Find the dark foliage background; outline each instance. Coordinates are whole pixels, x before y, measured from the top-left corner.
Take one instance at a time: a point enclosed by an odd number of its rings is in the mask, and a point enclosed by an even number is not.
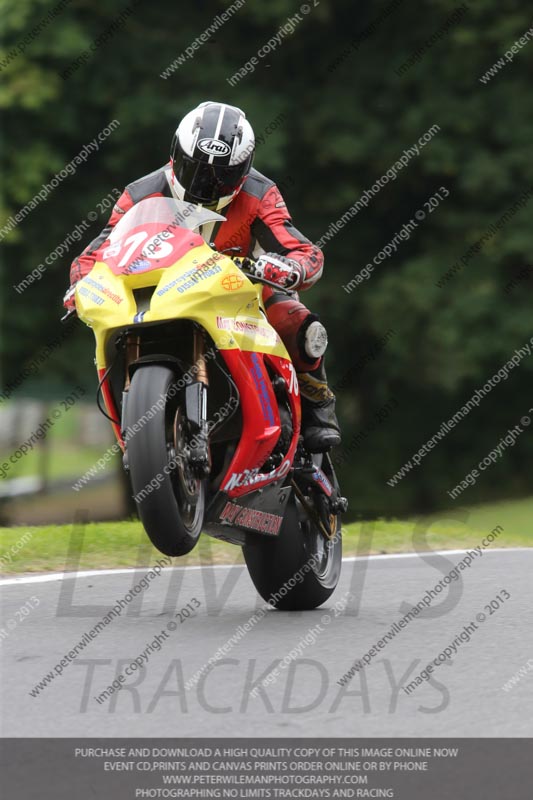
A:
[[[160,75],[229,4],[221,2],[171,3],[161,0],[137,3],[72,0],[19,54],[17,44],[58,5],[52,0],[13,0],[1,3],[4,29],[0,98],[3,122],[1,226],[114,118],[121,125],[73,176],[69,176],[3,240],[1,375],[6,386],[49,338],[56,336],[70,260],[104,226],[106,214],[93,223],[84,240],[19,296],[14,289],[109,192],[162,165],[167,159],[171,136],[182,114],[204,99],[218,99],[242,106],[259,135],[280,115],[283,120],[258,148],[255,166],[280,182],[297,226],[315,241],[433,124],[442,128],[429,144],[325,246],[326,269],[321,283],[303,298],[322,317],[330,333],[328,366],[331,383],[345,382],[337,397],[346,448],[339,472],[353,512],[384,514],[440,508],[450,502],[446,494],[533,405],[531,386],[533,359],[528,357],[399,485],[391,489],[385,481],[531,337],[532,277],[523,268],[533,265],[532,202],[525,206],[441,289],[435,283],[533,183],[531,103],[533,43],[529,43],[485,85],[478,79],[530,27],[530,11],[518,0],[479,0],[464,6],[461,18],[400,76],[395,71],[445,23],[458,4],[439,0],[354,3],[349,0],[310,0],[308,14],[256,70],[231,87],[227,80],[301,8],[287,0],[249,0],[167,80]],[[52,396],[78,381],[92,388],[92,335],[82,327],[18,393]],[[526,494],[530,484],[531,435],[527,433],[469,492],[469,501]],[[371,276],[349,295],[342,288],[443,185],[451,194]],[[101,35],[110,37],[65,81],[60,75]],[[511,290],[505,288],[517,274],[527,275]],[[381,348],[379,342],[391,328],[393,332]],[[363,369],[356,365],[372,351]]]

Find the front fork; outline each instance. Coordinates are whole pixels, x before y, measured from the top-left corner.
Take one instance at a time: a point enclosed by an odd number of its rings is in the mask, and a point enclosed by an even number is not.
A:
[[[210,460],[208,434],[207,411],[207,388],[209,384],[205,355],[205,341],[202,330],[195,326],[193,342],[193,358],[196,381],[188,385],[185,390],[185,413],[189,426],[190,440],[188,448],[188,458],[193,469],[200,479],[209,475],[211,465]]]
[[[211,465],[208,442],[207,403],[207,388],[209,383],[205,355],[205,342],[202,330],[196,326],[193,335],[193,371],[197,380],[187,385],[185,391],[185,415],[189,424],[189,442],[186,455],[189,463],[197,476],[203,478],[209,475]],[[129,366],[140,358],[140,337],[135,334],[129,334],[126,340],[126,371],[122,405],[123,417],[130,385]],[[181,423],[180,414],[178,408],[174,422],[174,444],[177,451],[179,434],[178,428]],[[128,471],[127,451],[123,457],[124,469]]]

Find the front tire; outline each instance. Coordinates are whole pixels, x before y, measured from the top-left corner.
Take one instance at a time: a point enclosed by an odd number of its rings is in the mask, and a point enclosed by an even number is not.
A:
[[[169,392],[176,380],[176,375],[169,367],[158,365],[141,366],[133,375],[128,393],[124,418],[126,450],[134,498],[139,516],[150,539],[156,548],[167,556],[181,556],[191,551],[197,543],[202,528],[205,509],[205,483],[192,473],[186,459],[181,457],[188,436],[187,423],[179,403],[178,393]]]

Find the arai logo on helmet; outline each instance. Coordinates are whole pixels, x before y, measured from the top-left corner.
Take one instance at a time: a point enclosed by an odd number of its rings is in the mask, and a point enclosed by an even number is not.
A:
[[[217,157],[227,156],[231,151],[230,145],[220,140],[212,138],[205,138],[198,141],[197,146],[203,153]]]

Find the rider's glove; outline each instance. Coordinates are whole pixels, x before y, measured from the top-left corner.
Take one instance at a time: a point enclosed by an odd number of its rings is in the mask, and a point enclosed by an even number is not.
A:
[[[76,285],[72,285],[68,290],[65,295],[63,299],[63,304],[67,311],[72,312],[76,311],[75,296]]]
[[[274,283],[285,289],[295,289],[302,284],[304,279],[303,268],[295,261],[280,255],[273,253],[267,253],[262,255],[254,262],[249,267],[250,274],[265,279]]]

